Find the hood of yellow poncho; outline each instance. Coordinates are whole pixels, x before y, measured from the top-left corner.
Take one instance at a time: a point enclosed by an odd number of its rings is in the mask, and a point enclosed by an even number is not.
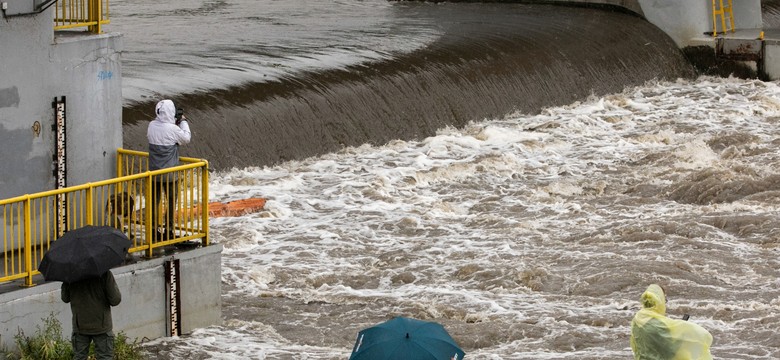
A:
[[[640,300],[643,307],[645,309],[651,310],[656,313],[660,315],[666,315],[666,300],[664,292],[662,288],[658,285],[652,283],[641,296]]]

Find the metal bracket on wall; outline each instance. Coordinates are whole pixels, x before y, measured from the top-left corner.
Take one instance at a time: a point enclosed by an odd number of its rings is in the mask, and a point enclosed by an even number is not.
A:
[[[1,2],[0,3],[0,8],[5,16],[15,16],[35,14],[42,12],[57,2],[57,0],[6,0]]]
[[[39,121],[35,121],[32,126],[31,128],[35,137],[39,137],[41,132],[41,125]]]

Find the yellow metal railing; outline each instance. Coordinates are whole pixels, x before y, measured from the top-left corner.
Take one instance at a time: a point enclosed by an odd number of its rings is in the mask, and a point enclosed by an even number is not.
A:
[[[732,0],[728,0],[728,6],[724,7],[724,3],[723,0],[719,0],[719,8],[716,7],[716,0],[712,0],[713,18],[713,28],[712,33],[713,37],[716,37],[718,33],[717,28],[717,19],[720,15],[723,32],[725,34],[729,30],[731,30],[732,33],[735,32],[735,26],[734,24]],[[729,18],[730,29],[726,28],[726,18],[727,14]]]
[[[54,21],[55,23],[54,30],[63,30],[81,27],[87,27],[90,32],[97,34],[102,32],[101,26],[110,23],[109,16],[109,0],[58,0],[55,9]]]
[[[105,225],[112,226],[125,232],[132,241],[131,253],[143,252],[148,257],[154,256],[155,249],[198,238],[204,247],[208,245],[208,162],[200,159],[180,158],[182,165],[162,170],[148,171],[148,153],[117,149],[117,178],[7,199],[0,201],[0,232],[2,236],[3,264],[0,270],[0,282],[24,279],[24,286],[33,286],[33,276],[39,274],[37,267],[51,243],[66,231],[88,225]],[[168,233],[160,233],[156,227],[167,219],[171,220],[166,225]],[[173,204],[168,202],[168,193],[175,193]],[[173,176],[177,180],[169,182],[157,181]],[[152,220],[153,213],[157,215],[157,221]],[[64,201],[65,207],[58,206]]]

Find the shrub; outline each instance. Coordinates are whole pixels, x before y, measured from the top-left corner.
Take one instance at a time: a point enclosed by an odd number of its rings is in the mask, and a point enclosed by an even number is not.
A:
[[[33,337],[28,337],[20,330],[15,339],[19,352],[17,355],[19,360],[61,360],[72,359],[73,355],[73,351],[70,342],[63,340],[61,332],[61,324],[51,313],[50,316],[43,319],[44,325],[43,329],[38,325],[36,326],[37,330]],[[14,358],[14,354],[10,354],[9,358]]]
[[[140,345],[138,343],[137,339],[130,343],[127,337],[124,333],[120,332],[121,333],[116,334],[114,341],[114,359],[121,360],[143,360],[144,358]]]
[[[26,336],[21,329],[15,337],[15,341],[18,348],[17,351],[0,351],[0,356],[4,353],[9,360],[69,360],[73,358],[73,351],[71,342],[62,338],[62,329],[61,324],[52,313],[46,318],[42,319],[44,323],[44,327],[37,325],[37,329],[35,335],[31,337]],[[141,348],[137,341],[129,342],[127,336],[121,332],[114,337],[114,359],[119,360],[143,360],[144,358]],[[90,359],[94,359],[94,343],[90,348]]]

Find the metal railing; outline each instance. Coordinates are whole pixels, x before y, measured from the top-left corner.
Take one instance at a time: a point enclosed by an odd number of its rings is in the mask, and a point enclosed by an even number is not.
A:
[[[0,270],[0,283],[24,278],[24,286],[33,286],[33,276],[40,274],[37,268],[44,254],[55,240],[69,230],[88,225],[103,225],[112,226],[124,232],[133,241],[129,253],[142,253],[148,257],[153,257],[158,249],[186,241],[200,239],[202,246],[208,246],[208,162],[202,159],[180,158],[181,166],[148,172],[148,153],[117,149],[117,178],[7,199],[0,201],[0,233],[2,237],[2,255],[3,264]],[[167,232],[158,231],[164,222]]]
[[[87,27],[89,32],[100,34],[102,31],[101,26],[110,23],[109,16],[109,0],[58,0],[55,9],[54,21],[55,23],[54,30],[63,30],[81,27]]]
[[[732,0],[728,0],[728,6],[724,6],[723,0],[719,0],[720,7],[717,7],[716,0],[712,0],[713,26],[712,34],[714,38],[718,35],[717,26],[717,20],[718,16],[720,16],[723,32],[725,35],[730,29],[732,33],[735,32],[734,25],[733,11],[733,7]],[[730,28],[727,28],[727,23],[726,18],[728,15]]]

